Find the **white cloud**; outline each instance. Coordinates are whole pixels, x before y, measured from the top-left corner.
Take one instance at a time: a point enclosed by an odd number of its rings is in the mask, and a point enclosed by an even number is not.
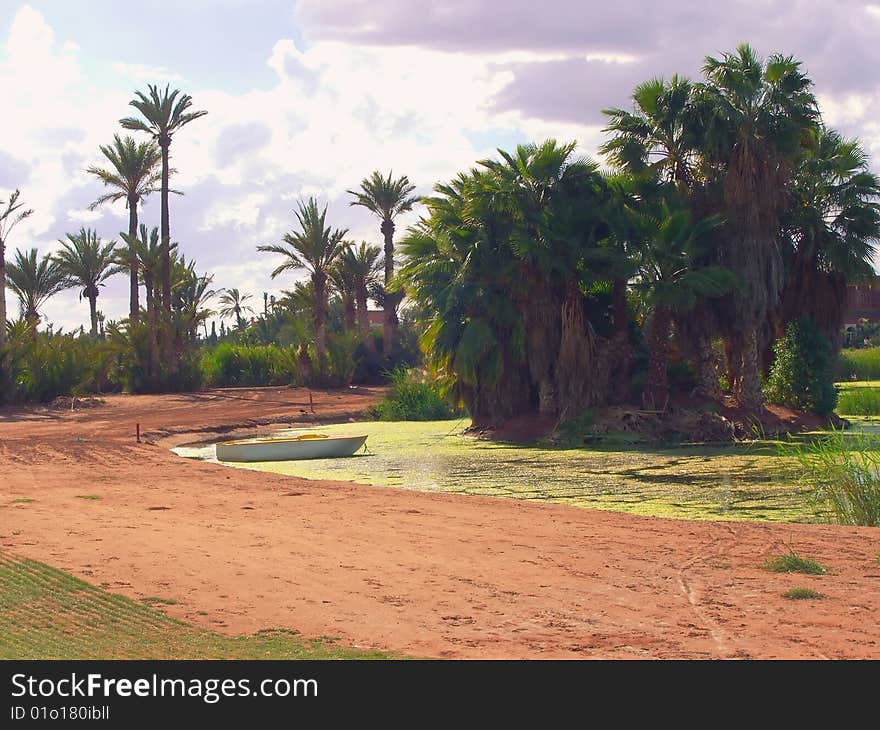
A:
[[[163,67],[157,67],[140,64],[136,64],[117,62],[112,64],[112,68],[119,73],[137,81],[154,83],[163,82],[176,82],[184,80],[182,76]]]

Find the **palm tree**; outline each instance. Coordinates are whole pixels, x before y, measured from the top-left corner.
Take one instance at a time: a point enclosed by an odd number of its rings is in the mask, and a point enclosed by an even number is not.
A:
[[[147,327],[150,352],[148,366],[148,377],[151,388],[155,390],[159,385],[159,372],[160,358],[158,342],[159,314],[159,305],[156,287],[161,275],[164,258],[164,246],[159,240],[159,228],[153,227],[149,232],[145,224],[139,224],[139,238],[122,233],[121,236],[126,245],[117,255],[117,261],[136,259],[146,292]],[[172,250],[178,245],[174,242],[171,246]]]
[[[776,335],[781,336],[789,322],[802,317],[810,317],[836,349],[840,347],[847,302],[847,283],[870,280],[874,276],[873,262],[876,241],[880,241],[880,178],[869,170],[867,156],[858,141],[845,139],[833,129],[817,128],[801,164],[795,173],[792,188],[792,202],[784,221],[784,249],[787,274],[776,318]]]
[[[719,262],[735,273],[740,281],[725,323],[733,359],[734,394],[740,406],[754,411],[764,404],[759,375],[759,331],[771,310],[776,306],[782,285],[781,222],[788,200],[787,190],[791,174],[803,152],[803,141],[818,120],[818,110],[810,79],[801,72],[799,61],[775,54],[765,62],[745,43],[733,53],[723,54],[721,58],[707,57],[703,67],[706,82],[695,87],[695,116],[699,121],[703,154],[718,179],[722,195],[722,211],[726,220],[725,237]]]
[[[253,314],[253,310],[250,306],[243,303],[252,298],[250,294],[240,293],[237,288],[230,289],[223,290],[219,298],[220,309],[218,313],[221,318],[225,318],[234,317],[239,330],[244,330],[244,320],[242,316],[243,312],[249,312]]]
[[[117,133],[111,145],[100,147],[101,152],[111,165],[112,170],[91,165],[86,171],[98,178],[105,186],[114,189],[96,199],[89,207],[91,211],[105,203],[125,200],[129,215],[128,235],[133,237],[137,235],[138,225],[138,206],[143,198],[156,191],[162,175],[158,167],[162,156],[154,142],[144,142],[139,144],[128,135],[122,140]],[[139,296],[137,259],[131,259],[124,263],[130,274],[130,320],[137,321],[139,313]]]
[[[6,340],[6,326],[7,318],[5,292],[6,288],[6,260],[5,255],[8,236],[15,226],[33,213],[32,209],[22,210],[23,203],[19,203],[20,192],[17,188],[9,197],[0,213],[0,348],[4,347]]]
[[[326,351],[326,321],[328,304],[327,283],[329,273],[334,263],[345,250],[344,238],[348,229],[331,229],[325,225],[327,205],[320,212],[316,200],[310,197],[307,203],[299,202],[295,212],[299,225],[299,230],[286,233],[283,238],[283,244],[257,246],[259,251],[279,254],[285,259],[271,274],[273,279],[283,272],[304,269],[309,271],[315,294],[314,307],[314,318],[316,342],[316,351],[319,361],[323,361]]]
[[[604,131],[614,135],[601,146],[599,151],[607,156],[613,165],[632,174],[647,173],[659,181],[675,183],[679,187],[687,187],[693,183],[697,161],[698,141],[688,114],[693,86],[686,78],[675,75],[668,81],[657,78],[643,83],[636,87],[632,95],[634,110],[610,109],[603,111],[610,119]]]
[[[394,180],[391,171],[385,179],[378,171],[374,171],[369,178],[363,179],[359,190],[347,190],[355,199],[349,204],[365,207],[381,219],[380,230],[384,238],[385,260],[385,281],[386,295],[394,272],[394,246],[393,239],[395,228],[394,220],[400,214],[410,211],[419,198],[412,195],[415,188],[405,175]],[[383,330],[383,349],[386,356],[390,355],[398,324],[396,309],[400,300],[399,296],[386,296],[385,319]]]
[[[173,135],[187,124],[205,115],[207,111],[186,111],[193,105],[190,95],[183,94],[177,89],[170,91],[168,84],[163,92],[155,85],[148,85],[148,96],[139,91],[134,92],[137,98],[129,103],[141,113],[145,120],[129,117],[120,120],[120,124],[126,129],[145,132],[150,135],[161,151],[161,238],[164,248],[161,277],[162,285],[162,305],[167,314],[171,312],[171,268],[170,255],[171,247],[168,196],[169,196],[169,170],[170,148]],[[174,363],[168,362],[174,369]]]
[[[17,250],[14,261],[7,266],[7,274],[10,287],[18,296],[22,315],[35,332],[40,318],[40,308],[50,297],[67,288],[69,283],[59,264],[48,256],[38,259],[37,248],[32,248],[25,254]]]
[[[350,265],[350,261],[346,259],[345,255],[341,255],[334,263],[329,272],[330,280],[340,297],[343,309],[343,325],[344,331],[349,332],[355,329],[357,325],[356,318],[356,285],[354,275]],[[345,252],[350,251],[352,243],[347,241],[345,245]]]
[[[60,240],[61,250],[51,258],[57,262],[69,285],[81,287],[80,298],[84,297],[88,299],[90,307],[91,333],[93,337],[98,335],[98,321],[96,304],[100,289],[108,278],[121,270],[114,259],[115,240],[104,245],[96,232],[91,229],[82,228],[78,234],[67,234],[67,241]]]
[[[732,289],[735,279],[731,272],[719,266],[701,266],[702,250],[707,244],[708,235],[720,225],[720,218],[713,217],[693,222],[689,213],[683,208],[673,209],[667,201],[663,201],[652,210],[645,208],[636,214],[644,242],[636,288],[642,292],[651,310],[648,336],[649,352],[648,376],[644,387],[643,402],[656,408],[665,409],[669,394],[667,371],[670,331],[674,318],[695,308],[697,304],[709,298],[722,296]]]
[[[342,263],[349,272],[353,282],[357,325],[363,337],[369,336],[370,328],[367,302],[370,289],[379,282],[380,273],[383,269],[382,248],[378,246],[372,246],[363,241],[356,247],[352,246],[345,250],[342,256]],[[368,348],[372,348],[375,344],[370,336],[366,341]]]

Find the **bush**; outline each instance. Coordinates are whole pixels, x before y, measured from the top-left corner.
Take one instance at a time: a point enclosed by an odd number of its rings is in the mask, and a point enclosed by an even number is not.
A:
[[[880,346],[860,349],[845,349],[840,352],[836,365],[836,378],[841,381],[864,380],[880,380]]]
[[[778,340],[774,348],[775,357],[765,389],[765,395],[769,402],[799,410],[808,411],[821,415],[828,415],[834,410],[837,400],[837,391],[834,384],[832,346],[810,319],[800,319],[789,324],[784,336]]]
[[[369,409],[368,414],[378,420],[389,421],[422,421],[450,419],[458,415],[442,395],[440,387],[416,371],[400,367],[391,372],[391,387],[384,400]]]
[[[282,348],[272,345],[239,345],[228,343],[221,343],[215,347],[204,350],[200,359],[200,372],[206,384],[213,387],[287,385],[299,382],[299,371],[295,350],[291,348]]]
[[[844,388],[839,392],[837,407],[837,412],[844,415],[867,416],[873,416],[880,415],[880,388],[860,387]]]
[[[810,489],[810,497],[813,504],[820,513],[838,524],[870,526],[880,526],[880,437],[863,433],[848,433],[836,430],[825,436],[806,443],[783,447],[783,455],[794,456],[799,480]]]

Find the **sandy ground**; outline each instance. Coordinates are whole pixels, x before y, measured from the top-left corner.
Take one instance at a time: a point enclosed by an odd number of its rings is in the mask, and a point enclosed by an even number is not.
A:
[[[293,627],[309,637],[336,636],[347,644],[427,657],[484,658],[880,658],[880,528],[677,521],[510,500],[422,493],[341,483],[310,481],[182,460],[167,449],[239,426],[262,432],[278,422],[355,419],[380,393],[372,389],[314,394],[315,417],[305,390],[253,389],[180,396],[114,396],[101,407],[76,411],[0,410],[0,548],[37,559],[133,598],[153,596],[176,600],[166,611],[191,623],[227,633],[246,633],[269,627]],[[827,576],[779,575],[759,569],[766,557],[793,549],[831,568]],[[794,586],[816,588],[826,599],[794,602],[780,595]],[[134,443],[135,422],[146,432],[148,443]]]

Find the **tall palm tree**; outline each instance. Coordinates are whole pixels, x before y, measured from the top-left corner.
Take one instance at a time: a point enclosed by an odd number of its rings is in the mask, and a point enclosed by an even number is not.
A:
[[[388,290],[394,271],[394,244],[395,218],[400,214],[410,211],[420,199],[412,194],[416,188],[405,175],[394,180],[392,171],[384,178],[379,171],[374,171],[371,176],[362,180],[359,190],[347,190],[355,198],[349,205],[365,207],[381,219],[380,230],[384,238],[385,262],[385,281],[386,295],[385,318],[383,329],[383,349],[386,356],[391,353],[398,322],[396,311],[401,295],[391,296]]]
[[[656,78],[645,82],[636,87],[632,95],[634,108],[632,112],[616,108],[603,111],[610,119],[604,131],[614,135],[601,146],[599,151],[607,156],[612,164],[632,174],[648,172],[657,180],[674,183],[679,187],[687,187],[693,183],[697,161],[698,141],[688,113],[693,86],[688,79],[675,75],[668,81]]]
[[[352,331],[357,327],[356,312],[356,286],[354,274],[350,265],[350,261],[346,259],[345,255],[341,255],[334,263],[329,272],[330,280],[340,297],[343,309],[343,327],[346,332]],[[351,250],[351,242],[345,242],[346,252]]]
[[[0,347],[4,347],[6,340],[6,327],[7,317],[5,293],[6,287],[6,246],[9,235],[16,225],[33,213],[32,209],[22,209],[23,203],[19,203],[20,192],[17,188],[9,197],[5,204],[0,203],[3,207],[0,211]]]
[[[221,318],[225,318],[234,317],[239,330],[244,330],[244,320],[242,315],[245,311],[253,314],[253,309],[244,303],[253,297],[249,294],[243,293],[236,288],[223,290],[220,294],[219,301],[220,307],[218,313]]]
[[[307,203],[299,202],[296,215],[300,230],[285,233],[282,244],[257,246],[259,251],[278,254],[284,257],[284,261],[274,269],[271,275],[273,279],[283,272],[304,269],[309,271],[315,294],[314,316],[316,343],[315,348],[319,360],[323,360],[326,352],[326,322],[328,303],[327,281],[330,269],[345,249],[344,239],[348,229],[332,229],[325,224],[327,205],[320,211],[315,199],[310,197]]]
[[[791,173],[803,152],[803,140],[818,121],[818,110],[810,79],[801,71],[799,61],[776,54],[764,61],[745,43],[732,53],[724,53],[721,58],[707,57],[702,70],[706,80],[695,89],[695,113],[699,123],[703,154],[717,176],[722,195],[722,211],[726,220],[725,238],[719,262],[738,275],[741,285],[734,294],[726,327],[734,360],[734,394],[740,406],[754,411],[764,404],[759,375],[759,331],[778,300],[782,284],[781,219],[788,201],[788,189]]]
[[[343,265],[348,270],[353,281],[356,315],[358,328],[363,336],[368,336],[370,328],[367,303],[369,290],[379,282],[381,272],[384,266],[381,247],[370,245],[363,241],[356,247],[352,246],[345,250],[342,256]],[[368,348],[373,346],[373,341],[371,337],[367,341]]]
[[[665,408],[669,393],[667,372],[670,331],[674,318],[692,309],[707,299],[724,295],[733,288],[736,279],[731,272],[719,266],[700,266],[702,250],[706,245],[708,237],[720,224],[720,218],[714,217],[693,221],[685,209],[671,207],[667,201],[662,201],[654,210],[644,209],[637,213],[638,223],[644,240],[636,288],[641,290],[651,309],[648,337],[649,351],[648,374],[642,400],[656,408]]]
[[[151,388],[155,390],[159,385],[159,376],[160,356],[158,343],[159,311],[160,306],[157,294],[157,284],[160,280],[164,256],[164,246],[159,239],[159,228],[153,227],[149,232],[145,224],[139,224],[139,237],[121,234],[126,246],[117,255],[117,261],[136,259],[146,294],[146,302],[148,337],[150,350],[148,366],[148,377]],[[177,244],[175,242],[170,248],[175,249]]]
[[[96,304],[100,289],[108,278],[121,270],[114,259],[115,240],[104,245],[95,230],[83,228],[76,234],[67,234],[67,241],[60,240],[61,248],[52,258],[56,261],[67,280],[69,286],[81,287],[80,298],[85,297],[89,301],[92,336],[98,336],[98,320]]]
[[[86,171],[98,178],[104,185],[113,189],[98,198],[88,207],[92,210],[105,203],[125,200],[129,215],[128,235],[133,237],[137,235],[138,225],[138,207],[143,198],[156,191],[157,187],[161,180],[161,172],[159,168],[162,153],[153,141],[138,143],[129,135],[122,139],[117,133],[111,145],[101,146],[100,150],[111,166],[111,170],[91,165]],[[137,321],[139,313],[139,294],[137,260],[133,259],[125,263],[130,275],[130,320]]]
[[[880,232],[880,178],[869,170],[867,155],[857,141],[845,139],[835,131],[824,127],[813,130],[813,140],[794,176],[791,204],[784,221],[784,246],[786,278],[776,318],[776,335],[781,337],[788,323],[800,317],[810,317],[836,349],[840,347],[847,302],[847,283],[871,280],[874,274],[873,260]]]
[[[189,123],[205,115],[207,111],[188,111],[192,104],[192,98],[187,94],[183,94],[177,89],[171,91],[169,85],[162,91],[155,85],[148,85],[148,96],[139,91],[135,91],[136,98],[129,103],[140,112],[144,119],[128,117],[120,120],[122,127],[126,129],[145,132],[150,135],[161,151],[161,211],[160,228],[161,238],[164,248],[161,277],[162,285],[162,305],[167,314],[171,312],[171,268],[170,255],[171,247],[168,199],[169,193],[169,173],[170,146],[174,134]],[[173,369],[174,363],[169,362]]]
[[[35,332],[40,318],[40,309],[49,298],[68,287],[69,283],[58,262],[52,260],[48,255],[38,260],[37,248],[32,248],[25,254],[17,250],[15,258],[7,267],[7,274],[10,287],[18,296],[22,315]]]

